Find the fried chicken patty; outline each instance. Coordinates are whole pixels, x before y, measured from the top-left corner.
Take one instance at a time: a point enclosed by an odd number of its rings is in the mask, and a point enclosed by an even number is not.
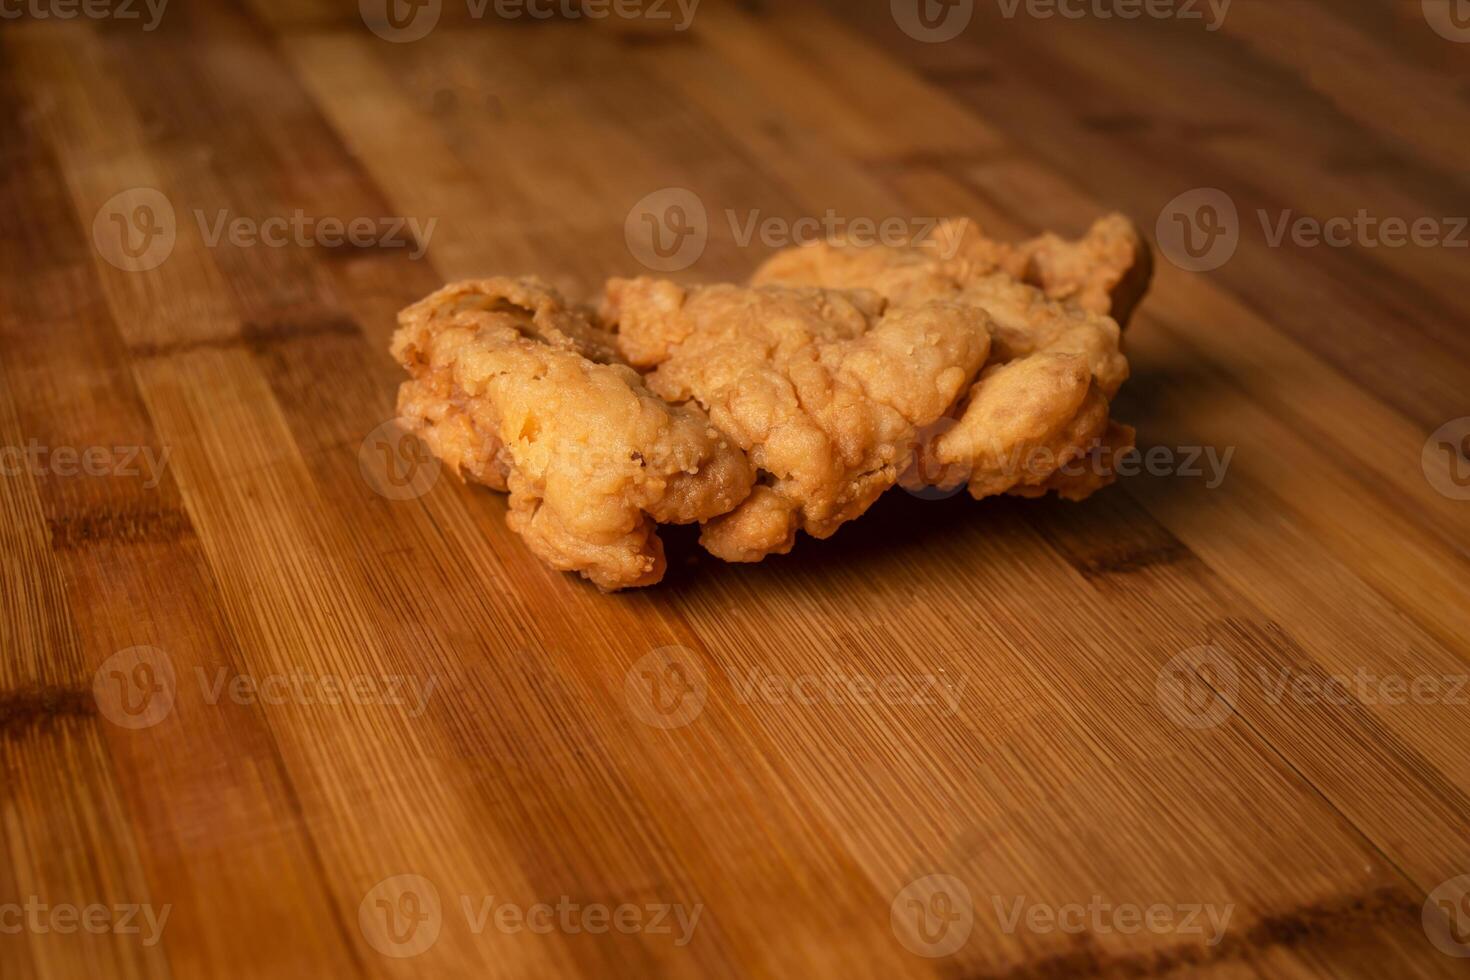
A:
[[[610,590],[656,583],[666,570],[658,523],[701,523],[701,545],[724,561],[751,562],[792,549],[798,530],[823,539],[860,514],[898,480],[911,489],[965,486],[976,499],[1003,493],[1080,500],[1113,480],[1113,458],[1134,445],[1134,430],[1111,420],[1111,401],[1129,374],[1120,330],[1151,277],[1149,254],[1133,224],[1117,215],[1100,220],[1077,242],[1048,234],[1016,245],[989,239],[968,221],[944,221],[930,239],[892,247],[827,242],[777,253],[758,270],[750,285],[685,286],[656,278],[610,279],[596,319],[538,279],[493,278],[453,284],[401,312],[391,351],[412,376],[399,390],[400,417],[459,476],[510,493],[509,524],[543,560]]]

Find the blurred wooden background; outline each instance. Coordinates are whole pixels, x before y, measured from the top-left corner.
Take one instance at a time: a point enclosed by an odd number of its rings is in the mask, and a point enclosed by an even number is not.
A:
[[[161,12],[59,19],[53,0],[33,0],[0,26],[0,668],[0,975],[8,977],[425,976],[1463,976],[1470,947],[1470,576],[1467,478],[1470,291],[1452,217],[1470,212],[1470,13],[1452,3],[1235,0],[1225,16],[1120,18],[1041,16],[1037,5],[802,2],[699,3],[688,31],[671,1],[629,17],[535,20],[431,1],[380,19],[348,2],[174,0]],[[1079,231],[1103,210],[1122,209],[1148,230],[1224,215],[1214,188],[1237,209],[1234,256],[1198,273],[1174,242],[1128,341],[1135,374],[1116,407],[1149,447],[1233,449],[1225,477],[1141,474],[1083,504],[887,496],[866,519],[759,567],[722,566],[673,532],[669,580],[656,589],[607,597],[532,560],[503,524],[504,500],[436,474],[389,434],[398,371],[384,353],[396,309],[454,277],[535,271],[586,297],[610,274],[642,271],[629,210],[672,187],[706,208],[708,244],[681,279],[743,278],[770,249],[738,242],[728,218],[971,216],[1001,235]],[[1398,247],[1273,245],[1266,232],[1282,218],[1358,215],[1430,220],[1449,243]],[[370,219],[379,245],[256,244],[219,221],[290,219]],[[580,910],[536,932],[479,914],[540,903]],[[396,219],[417,221],[428,253],[391,234]],[[1143,929],[1120,908],[1167,910]],[[634,908],[623,931],[591,916]]]

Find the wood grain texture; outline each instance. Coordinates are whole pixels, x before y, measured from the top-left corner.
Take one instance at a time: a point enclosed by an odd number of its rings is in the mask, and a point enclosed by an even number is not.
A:
[[[1034,6],[977,2],[967,31],[940,44],[905,35],[887,2],[701,2],[687,32],[660,18],[506,18],[445,0],[435,30],[407,44],[376,36],[351,3],[175,1],[152,31],[118,17],[0,21],[0,977],[282,976],[1425,977],[1464,975],[1470,934],[1470,513],[1461,461],[1425,440],[1470,410],[1465,248],[1272,245],[1257,215],[1428,218],[1444,232],[1470,210],[1469,46],[1437,33],[1419,3],[1236,0],[1218,31],[1182,18],[1035,17]],[[1116,406],[1147,446],[1232,453],[1220,480],[1178,472],[1132,477],[1083,504],[890,495],[832,539],[750,568],[720,564],[673,530],[669,579],[657,588],[609,597],[532,559],[504,524],[504,499],[436,474],[385,433],[400,372],[385,354],[396,310],[453,277],[534,271],[585,298],[609,275],[641,271],[623,224],[637,201],[669,187],[696,195],[710,239],[683,281],[743,279],[774,246],[737,233],[752,219],[970,216],[1001,236],[1080,231],[1101,211],[1123,209],[1150,231],[1181,193],[1216,187],[1238,206],[1238,250],[1218,269],[1189,273],[1166,258],[1127,339],[1134,374]],[[233,239],[218,222],[292,217],[373,221],[372,242],[331,246],[310,223],[280,246]],[[119,249],[153,228],[137,188],[167,200],[173,244],[154,268],[131,270]]]

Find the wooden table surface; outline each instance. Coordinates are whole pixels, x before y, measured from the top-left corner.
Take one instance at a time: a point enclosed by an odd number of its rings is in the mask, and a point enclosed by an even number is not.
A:
[[[343,2],[174,0],[153,27],[143,4],[64,19],[55,0],[34,0],[0,28],[0,977],[428,976],[1465,976],[1470,947],[1470,418],[1467,264],[1470,28],[1449,3],[1236,0],[1222,24],[1203,2],[1125,21],[1107,4],[963,3],[923,18],[902,3],[702,3],[686,31],[672,3],[629,16],[549,20],[432,0],[387,20]],[[664,585],[612,596],[546,568],[504,527],[505,500],[440,473],[388,427],[400,372],[385,353],[396,310],[453,277],[538,271],[579,297],[667,259],[682,281],[741,279],[808,215],[839,224],[968,215],[1001,236],[1076,232],[1112,208],[1129,214],[1163,245],[1154,290],[1127,333],[1134,374],[1115,407],[1155,454],[1144,470],[1086,502],[917,498],[897,489],[840,534],[757,566],[722,565],[675,531]]]

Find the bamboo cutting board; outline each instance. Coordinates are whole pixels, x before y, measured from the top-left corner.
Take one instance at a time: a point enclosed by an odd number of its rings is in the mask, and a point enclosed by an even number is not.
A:
[[[1034,5],[959,4],[970,29],[948,41],[901,3],[703,3],[684,31],[658,19],[473,17],[447,1],[427,36],[409,40],[418,7],[369,28],[351,3],[177,1],[157,22],[28,16],[0,24],[0,837],[0,975],[7,977],[428,976],[1456,976],[1470,963],[1470,509],[1470,301],[1453,217],[1470,209],[1463,81],[1470,57],[1451,4],[1238,0],[1224,20],[1039,16]],[[896,490],[839,535],[754,567],[722,565],[674,530],[664,585],[610,596],[540,565],[504,526],[504,499],[444,475],[390,425],[398,370],[385,353],[396,310],[454,277],[535,271],[586,297],[607,277],[689,257],[639,230],[698,233],[683,281],[743,279],[800,218],[973,218],[1001,236],[1077,232],[1111,208],[1132,214],[1164,246],[1154,289],[1127,335],[1134,375],[1116,406],[1156,463],[1085,503],[921,498]],[[1372,245],[1358,212],[1427,223],[1438,244]],[[1347,236],[1345,248],[1297,234],[1301,217]]]

